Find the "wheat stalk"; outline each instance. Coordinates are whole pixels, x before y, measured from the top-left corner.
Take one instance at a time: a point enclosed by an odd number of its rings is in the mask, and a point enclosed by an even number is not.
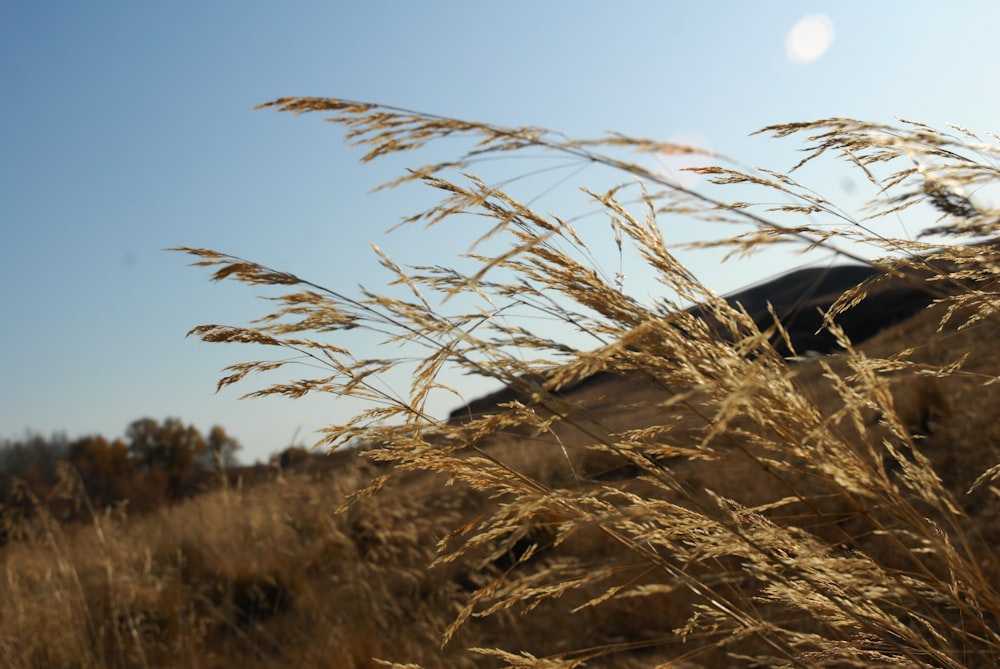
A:
[[[322,443],[334,447],[353,439],[369,445],[368,456],[405,472],[432,473],[496,500],[480,515],[451,529],[439,545],[441,566],[476,558],[489,566],[514,551],[512,562],[475,590],[443,635],[446,644],[473,618],[546,607],[566,598],[577,613],[637,602],[683,601],[674,626],[632,641],[538,655],[479,649],[509,666],[568,667],[645,648],[692,660],[692,653],[779,666],[988,666],[1000,659],[996,557],[957,496],[995,476],[996,445],[987,447],[977,479],[947,482],[896,404],[898,380],[925,377],[980,383],[997,372],[968,362],[977,338],[993,332],[997,298],[995,236],[999,217],[967,194],[997,181],[997,147],[958,127],[954,136],[908,120],[894,126],[839,119],[771,126],[760,131],[779,138],[804,133],[810,146],[796,169],[830,154],[845,160],[878,189],[865,219],[857,221],[785,173],[748,171],[718,155],[719,166],[695,168],[722,189],[756,190],[789,202],[775,207],[728,200],[678,185],[625,154],[694,153],[698,150],[619,135],[576,141],[537,127],[504,128],[365,103],[315,98],[285,98],[261,106],[287,112],[325,114],[369,160],[422,147],[443,137],[467,136],[474,146],[452,161],[415,168],[388,186],[417,181],[442,193],[440,204],[405,220],[431,226],[470,212],[487,221],[474,249],[506,239],[500,252],[471,252],[472,272],[434,266],[403,268],[376,249],[379,261],[409,293],[406,299],[364,290],[356,297],[256,263],[210,250],[183,248],[221,279],[291,288],[274,310],[250,327],[203,325],[190,331],[206,341],[262,344],[293,352],[325,371],[314,379],[274,383],[249,395],[329,393],[367,399],[372,406],[328,431]],[[876,277],[844,294],[825,315],[825,326],[842,352],[813,362],[789,360],[776,347],[794,345],[777,312],[764,322],[712,292],[683,265],[661,231],[667,217],[737,226],[728,238],[694,244],[745,256],[777,241],[825,251],[874,268]],[[600,266],[569,220],[538,213],[503,188],[469,175],[485,158],[529,151],[556,153],[618,172],[632,184],[584,193],[604,214],[619,249],[628,245],[663,287],[665,299],[640,300]],[[927,292],[935,336],[917,346],[871,354],[853,344],[838,325],[840,317],[890,280]],[[427,400],[448,385],[439,380],[447,368],[501,381],[519,399],[463,421],[445,421],[429,414]],[[376,382],[408,360],[363,357],[327,337],[357,327],[424,351],[407,393]],[[925,233],[942,238],[934,243],[889,236],[876,228],[880,220],[924,203],[941,216]],[[628,378],[645,393],[615,406],[599,393],[599,378]],[[583,349],[531,327],[525,313],[554,321],[594,342]],[[233,365],[219,387],[290,364],[274,358]],[[519,442],[552,454],[546,469],[535,471],[516,456]],[[590,461],[632,474],[613,481],[586,471]],[[592,564],[574,545],[601,546]],[[460,295],[476,308],[445,311]],[[943,362],[931,354],[947,344],[949,355]]]

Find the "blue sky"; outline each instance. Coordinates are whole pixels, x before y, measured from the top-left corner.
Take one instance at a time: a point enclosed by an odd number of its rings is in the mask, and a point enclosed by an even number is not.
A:
[[[134,418],[176,416],[203,429],[219,423],[243,443],[243,460],[265,459],[294,439],[310,443],[314,429],[347,416],[337,398],[237,400],[250,386],[214,393],[220,369],[253,353],[184,338],[189,327],[208,322],[243,324],[266,308],[246,287],[212,284],[182,256],[161,250],[176,245],[210,247],[294,272],[331,287],[378,286],[384,280],[367,245],[373,241],[406,261],[447,263],[450,251],[439,235],[414,229],[386,236],[385,230],[426,202],[411,191],[369,195],[371,188],[397,175],[406,160],[361,166],[335,126],[251,108],[285,95],[326,96],[377,102],[506,125],[531,124],[594,137],[610,130],[664,139],[702,136],[712,148],[749,164],[785,170],[797,161],[798,143],[748,135],[768,123],[841,115],[888,122],[902,115],[938,126],[951,121],[978,131],[1000,131],[996,3],[624,2],[202,2],[9,2],[0,3],[0,315],[0,437],[18,437],[26,432],[119,435]],[[788,33],[804,16],[823,13],[835,31],[830,47],[811,62],[794,62],[785,50]],[[772,264],[750,268],[702,268],[712,287],[725,292],[782,267]]]

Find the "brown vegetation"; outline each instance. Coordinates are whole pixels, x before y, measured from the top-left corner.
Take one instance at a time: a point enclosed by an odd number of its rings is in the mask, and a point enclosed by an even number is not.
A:
[[[219,278],[291,288],[278,310],[251,327],[204,325],[193,331],[207,341],[259,343],[293,350],[330,370],[321,378],[278,383],[251,394],[345,393],[374,400],[373,408],[329,431],[327,443],[361,442],[326,469],[297,465],[270,483],[222,489],[136,519],[98,513],[92,526],[64,529],[40,513],[19,543],[5,547],[0,656],[12,666],[377,666],[376,657],[401,666],[831,666],[987,667],[1000,661],[999,434],[993,420],[1000,355],[991,344],[996,330],[998,254],[991,243],[1000,216],[964,194],[996,181],[999,149],[958,128],[955,136],[909,122],[893,127],[836,119],[768,128],[773,135],[809,134],[810,160],[826,153],[844,158],[877,186],[871,219],[856,221],[784,174],[699,167],[719,186],[778,194],[789,204],[757,207],[682,188],[615,151],[683,152],[683,147],[618,137],[572,142],[534,128],[504,129],[370,105],[321,99],[288,99],[271,105],[290,112],[328,112],[373,158],[455,134],[475,137],[477,145],[451,164],[422,167],[403,178],[443,190],[442,205],[410,219],[433,224],[468,211],[493,220],[469,272],[424,266],[405,270],[382,256],[406,297],[365,292],[355,297],[215,251],[189,250]],[[554,151],[625,173],[642,185],[592,192],[619,250],[647,264],[664,290],[653,302],[630,295],[622,279],[596,265],[582,237],[563,220],[538,214],[506,192],[455,172],[468,172],[484,154],[530,150]],[[723,299],[696,280],[665,243],[660,222],[670,216],[742,226],[726,239],[703,242],[745,255],[779,241],[834,251],[862,268],[799,276]],[[390,395],[371,379],[409,360],[359,357],[320,336],[360,326],[425,348],[407,396]],[[448,366],[490,378],[511,390],[442,422],[424,410]],[[873,228],[886,213],[919,212],[922,206],[939,214],[933,242],[891,237]],[[598,343],[578,348],[518,317],[540,315]],[[221,386],[283,365],[267,360],[235,365]]]
[[[46,513],[63,522],[89,520],[95,511],[114,506],[127,506],[131,511],[145,512],[216,486],[221,475],[238,476],[254,475],[252,471],[233,469],[240,444],[217,425],[206,436],[175,417],[160,421],[144,417],[129,424],[124,439],[109,439],[100,435],[90,435],[71,440],[59,433],[49,438],[30,434],[20,440],[0,442],[0,546],[6,543],[9,533],[16,534],[23,521],[32,517],[43,507]]]

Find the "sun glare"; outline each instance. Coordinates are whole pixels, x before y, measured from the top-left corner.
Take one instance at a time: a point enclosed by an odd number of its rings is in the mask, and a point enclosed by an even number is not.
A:
[[[804,64],[809,63],[821,57],[830,47],[834,38],[834,25],[831,19],[823,14],[805,16],[791,29],[786,38],[786,54],[788,59],[796,63]]]

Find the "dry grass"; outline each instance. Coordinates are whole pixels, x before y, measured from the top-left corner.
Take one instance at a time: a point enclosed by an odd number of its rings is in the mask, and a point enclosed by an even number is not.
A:
[[[331,469],[293,471],[246,489],[222,489],[139,518],[109,512],[85,527],[62,527],[42,517],[33,524],[28,537],[3,549],[3,608],[0,614],[0,657],[4,666],[19,667],[289,667],[374,667],[372,656],[422,657],[430,647],[435,659],[448,610],[447,573],[429,575],[424,568],[434,557],[433,543],[421,540],[433,533],[433,526],[449,517],[445,499],[434,516],[423,517],[427,504],[406,504],[412,496],[400,491],[397,508],[362,502],[348,513],[336,514],[348,494],[370,478],[370,465],[350,457]]]
[[[767,128],[774,136],[807,135],[806,163],[827,156],[845,159],[877,188],[866,219],[856,220],[784,174],[719,167],[698,169],[719,188],[686,190],[646,166],[646,157],[691,150],[622,136],[576,142],[536,128],[505,129],[373,105],[322,99],[283,99],[267,105],[283,111],[326,113],[371,160],[456,134],[474,139],[475,147],[452,162],[420,168],[402,177],[442,191],[441,204],[408,220],[432,226],[469,212],[487,221],[461,270],[430,266],[405,269],[380,254],[403,293],[344,293],[216,251],[188,249],[219,278],[291,289],[255,327],[204,325],[192,331],[206,341],[259,343],[289,350],[326,371],[317,378],[277,383],[250,395],[330,393],[367,398],[372,408],[327,432],[326,445],[362,441],[371,470],[354,459],[324,482],[292,479],[244,491],[226,490],[119,530],[111,516],[69,538],[51,528],[3,554],[7,572],[0,649],[12,666],[213,666],[234,661],[263,666],[367,666],[373,657],[425,666],[996,666],[1000,657],[1000,564],[997,559],[1000,438],[992,419],[1000,357],[988,344],[996,332],[998,254],[992,242],[999,217],[971,194],[998,181],[997,147],[958,127],[950,135],[910,121],[893,127],[839,119]],[[841,353],[801,359],[780,319],[761,321],[716,295],[685,268],[661,233],[671,216],[733,227],[725,238],[694,245],[724,248],[736,258],[780,242],[823,251],[878,269],[876,277],[848,292],[826,314],[826,329],[840,341]],[[629,294],[621,271],[607,270],[568,221],[537,213],[504,190],[466,174],[488,157],[522,151],[561,154],[617,172],[629,184],[586,194],[602,211],[621,258],[639,259],[663,288],[655,301]],[[837,320],[890,280],[926,291],[934,304],[858,346],[841,333]],[[522,399],[451,422],[432,417],[426,406],[454,368],[515,388]],[[360,327],[411,347],[398,358],[367,358],[339,346],[328,335]],[[939,214],[924,241],[888,236],[877,229],[882,218],[921,211]],[[413,346],[423,351],[408,392],[398,396],[376,381],[409,363]],[[267,360],[235,365],[220,386],[288,363]],[[37,643],[40,620],[65,631],[66,645]],[[347,492],[366,485],[365,492],[345,506]],[[739,199],[718,199],[707,192],[738,193]]]

